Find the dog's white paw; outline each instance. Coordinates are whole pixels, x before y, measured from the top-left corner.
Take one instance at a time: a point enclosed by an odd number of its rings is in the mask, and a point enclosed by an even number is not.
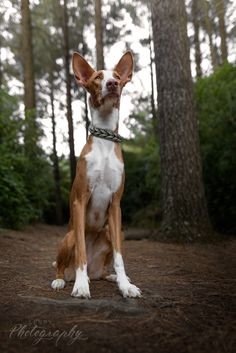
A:
[[[89,285],[88,281],[81,281],[79,282],[75,282],[71,295],[71,296],[83,298],[90,298],[90,294]]]
[[[132,285],[129,281],[129,279],[126,275],[126,277],[120,278],[116,281],[118,281],[118,285],[121,292],[124,298],[125,297],[141,297],[141,291],[138,287],[133,284]]]
[[[138,287],[133,284],[129,283],[129,285],[122,290],[122,293],[124,297],[140,297],[142,296],[141,291]]]
[[[141,297],[142,293],[141,295],[141,290],[136,286],[130,283],[128,283],[130,284],[126,286],[121,288],[120,289],[122,293],[123,297]]]
[[[52,289],[59,291],[59,290],[64,288],[66,283],[65,282],[63,279],[56,279],[52,281],[51,285]]]

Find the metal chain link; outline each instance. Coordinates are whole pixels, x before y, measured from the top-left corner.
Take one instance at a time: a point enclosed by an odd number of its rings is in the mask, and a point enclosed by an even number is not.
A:
[[[111,130],[104,129],[95,127],[91,125],[89,127],[89,132],[94,136],[108,140],[115,142],[123,142],[121,141],[125,139],[122,136],[115,132]]]

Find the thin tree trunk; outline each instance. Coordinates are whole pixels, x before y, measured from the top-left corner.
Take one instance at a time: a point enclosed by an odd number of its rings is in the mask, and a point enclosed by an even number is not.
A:
[[[33,153],[33,148],[32,143],[35,144],[37,139],[36,132],[36,107],[35,86],[34,69],[33,54],[32,37],[31,14],[30,16],[29,0],[21,0],[21,15],[22,37],[22,62],[23,66],[24,86],[24,94],[25,116],[25,127],[24,138],[26,155],[31,156]]]
[[[162,208],[163,216],[161,231],[165,237],[183,239],[190,242],[194,239],[204,238],[211,229],[207,208],[202,177],[202,173],[196,117],[194,108],[193,89],[190,67],[188,38],[186,28],[187,24],[184,0],[152,0],[153,30],[156,70],[158,98],[158,110],[160,137],[161,175]]]
[[[89,123],[88,110],[87,93],[86,90],[83,90],[84,100],[85,108],[84,112],[85,116],[85,121],[86,137],[86,142],[88,138],[89,127]],[[82,54],[84,58],[86,56],[86,52],[84,40],[84,27],[83,25],[82,32]]]
[[[215,70],[218,65],[217,58],[217,50],[213,42],[212,35],[213,37],[213,29],[212,22],[209,15],[210,4],[209,3],[207,0],[203,0],[203,9],[205,26],[209,41],[209,43],[211,59],[213,70]]]
[[[3,81],[3,76],[2,59],[2,34],[0,34],[0,89],[2,89]],[[0,13],[0,29],[1,33],[3,32],[3,28],[2,23],[4,22],[4,18],[2,13]]]
[[[22,58],[24,74],[24,86],[25,90],[24,95],[25,110],[35,109],[36,105],[35,90],[34,69],[33,58],[32,35],[32,31],[31,20],[29,5],[29,0],[21,0],[22,27]]]
[[[103,35],[102,16],[102,12],[101,7],[102,9],[102,4],[101,0],[95,0],[95,26],[96,46],[96,51],[97,65],[97,69],[99,70],[104,69],[104,63],[103,44]]]
[[[201,60],[201,54],[199,36],[199,0],[192,0],[192,19],[194,30],[194,42],[195,56],[196,72],[196,76],[199,77],[197,78],[202,77]]]
[[[73,183],[75,177],[76,171],[76,160],[74,146],[74,140],[73,119],[72,115],[71,94],[71,84],[70,65],[69,44],[68,21],[68,17],[67,0],[64,0],[63,11],[63,25],[64,47],[64,60],[65,64],[66,82],[66,92],[67,112],[68,130],[69,138],[70,160],[70,164],[71,182]]]
[[[151,37],[149,34],[149,45],[150,63],[150,67],[151,85],[151,107],[153,123],[155,131],[157,131],[157,113],[155,104],[154,87],[154,81],[153,64],[153,57],[151,43]]]
[[[56,124],[55,120],[54,103],[54,93],[53,76],[51,72],[50,77],[50,92],[51,114],[52,126],[53,148],[53,171],[55,187],[55,192],[56,214],[56,220],[59,225],[63,224],[63,212],[62,208],[61,189],[61,181],[59,165],[59,161],[57,153],[56,142],[57,144],[56,137]]]
[[[2,89],[3,83],[3,76],[2,67],[1,52],[2,48],[1,47],[1,42],[0,44],[0,91]]]
[[[219,21],[219,32],[221,40],[221,61],[222,63],[227,62],[228,57],[227,40],[227,36],[225,22],[225,13],[224,2],[221,0],[214,0],[215,4],[216,13]]]
[[[86,91],[84,89],[84,95],[85,111],[85,120],[86,136],[86,142],[88,138],[89,128],[89,124],[90,126],[88,115],[88,110],[87,95]]]

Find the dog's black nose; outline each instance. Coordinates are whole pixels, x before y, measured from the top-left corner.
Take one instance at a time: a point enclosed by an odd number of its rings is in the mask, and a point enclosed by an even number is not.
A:
[[[118,86],[118,82],[115,80],[111,79],[107,81],[106,85],[108,90],[115,90]]]

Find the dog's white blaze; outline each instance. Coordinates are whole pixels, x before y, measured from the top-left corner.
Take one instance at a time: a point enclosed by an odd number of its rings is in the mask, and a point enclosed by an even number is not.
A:
[[[109,70],[103,70],[103,74],[102,87],[102,96],[106,96],[104,95],[108,94],[107,86],[106,85],[107,81],[114,79],[113,75],[113,71]]]
[[[76,277],[73,289],[71,295],[77,297],[81,297],[88,298],[90,297],[89,284],[89,279],[87,273],[87,264],[85,264],[82,269],[78,268],[76,270]]]
[[[115,145],[113,142],[95,137],[93,137],[92,151],[86,155],[87,167],[87,175],[88,175],[91,192],[91,196],[89,206],[87,212],[87,224],[91,226],[96,226],[97,228],[101,228],[105,225],[107,209],[114,193],[120,188],[124,165],[117,157],[114,150]]]

